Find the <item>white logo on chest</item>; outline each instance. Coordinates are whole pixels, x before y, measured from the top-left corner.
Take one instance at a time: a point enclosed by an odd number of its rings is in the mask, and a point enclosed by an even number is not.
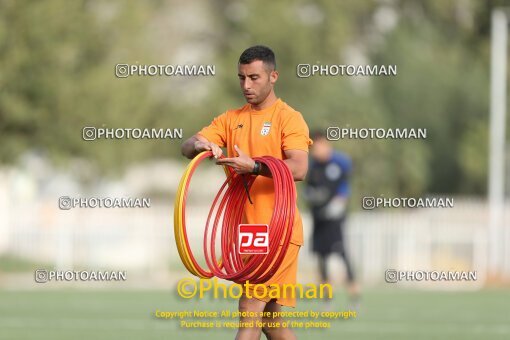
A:
[[[270,131],[271,126],[271,122],[264,122],[263,126],[261,130],[261,135],[264,136],[268,135]]]

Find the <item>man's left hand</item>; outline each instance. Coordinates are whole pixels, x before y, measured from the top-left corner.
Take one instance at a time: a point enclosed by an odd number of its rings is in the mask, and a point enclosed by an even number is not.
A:
[[[216,160],[216,164],[230,166],[237,174],[241,174],[252,173],[254,168],[255,162],[252,158],[247,155],[236,145],[233,146],[239,157],[225,158]]]
[[[343,217],[346,211],[347,203],[347,199],[344,197],[339,196],[335,196],[322,210],[323,215],[325,218],[334,220],[335,219],[339,219]]]

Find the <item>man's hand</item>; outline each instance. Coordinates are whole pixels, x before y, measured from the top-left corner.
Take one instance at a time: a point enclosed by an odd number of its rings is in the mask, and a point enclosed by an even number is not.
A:
[[[325,218],[333,220],[336,219],[340,219],[345,213],[347,205],[347,199],[344,197],[339,196],[335,196],[323,209],[322,213]]]
[[[199,153],[203,151],[212,151],[214,158],[218,159],[222,154],[222,150],[219,146],[214,143],[208,141],[206,142],[200,140],[196,140],[194,144],[195,151]]]
[[[231,167],[237,174],[241,174],[252,173],[253,169],[254,169],[255,161],[244,153],[236,144],[234,148],[238,155],[238,157],[219,159],[215,162],[220,165],[226,165]]]
[[[212,151],[214,157],[217,158],[221,157],[222,153],[222,149],[216,144],[212,142],[210,142],[205,138],[197,134],[188,139],[182,144],[181,149],[182,154],[189,159],[192,159],[202,151]]]

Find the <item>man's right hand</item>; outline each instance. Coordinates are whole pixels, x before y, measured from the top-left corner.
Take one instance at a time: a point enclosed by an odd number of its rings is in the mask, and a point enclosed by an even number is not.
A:
[[[222,154],[222,150],[219,146],[214,143],[208,141],[206,142],[199,140],[195,141],[194,145],[195,151],[199,153],[203,151],[212,151],[214,158],[218,159]]]

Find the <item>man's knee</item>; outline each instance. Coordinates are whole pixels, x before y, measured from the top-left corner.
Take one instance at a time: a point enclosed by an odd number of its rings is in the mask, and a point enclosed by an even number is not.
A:
[[[250,311],[251,308],[249,307],[253,304],[247,299],[242,299],[238,301],[240,302],[239,303],[238,308],[239,312],[243,312]]]
[[[249,311],[254,312],[259,312],[263,311],[266,305],[267,304],[263,301],[257,300],[258,299],[250,298],[243,297],[239,300],[238,309],[241,312],[245,312]]]

